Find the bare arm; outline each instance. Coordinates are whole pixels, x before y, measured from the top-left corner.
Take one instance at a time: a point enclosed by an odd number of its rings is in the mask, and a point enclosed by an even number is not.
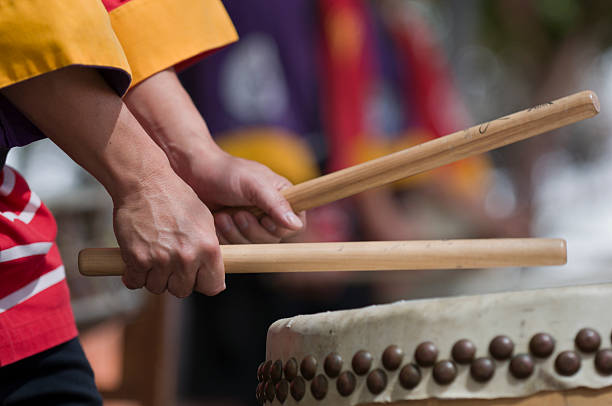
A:
[[[160,293],[166,289],[178,296],[187,296],[195,287],[203,293],[214,294],[225,289],[223,267],[211,213],[187,185],[173,171],[164,153],[149,137],[122,101],[93,70],[82,68],[65,68],[3,89],[2,93],[37,125],[41,130],[73,159],[96,177],[105,187],[113,199],[115,232],[129,270],[123,278],[129,288],[146,287],[153,292]]]
[[[169,69],[149,78],[131,90],[125,98],[125,103],[155,142],[165,151],[173,168],[196,192],[209,207],[256,205],[268,214],[260,223],[249,212],[243,211],[230,215],[226,212],[215,213],[215,222],[220,241],[229,243],[274,242],[303,228],[303,221],[297,217],[279,191],[290,186],[290,182],[258,163],[233,157],[221,151],[212,139],[206,124],[176,76],[173,70]]]

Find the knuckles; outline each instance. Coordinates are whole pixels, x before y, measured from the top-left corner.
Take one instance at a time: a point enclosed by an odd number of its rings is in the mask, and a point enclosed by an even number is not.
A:
[[[152,268],[153,263],[153,259],[145,250],[141,250],[135,249],[137,250],[131,250],[128,254],[129,262],[130,264],[136,272],[145,272]]]
[[[216,284],[214,285],[209,282],[211,281],[207,281],[206,283],[198,285],[198,292],[199,292],[207,296],[214,296],[223,291],[224,289],[225,288],[219,286]]]
[[[151,259],[153,263],[157,266],[161,268],[166,268],[171,265],[173,253],[166,249],[162,249],[158,248],[158,249],[153,250],[151,254]]]
[[[122,278],[123,283],[127,288],[132,290],[142,288],[145,283],[144,276],[135,274],[137,272],[132,269],[128,268]]]
[[[191,248],[185,248],[187,249],[180,250],[177,254],[178,259],[180,264],[185,268],[192,266],[198,260],[199,254],[195,249]]]
[[[213,235],[208,238],[204,239],[199,243],[198,247],[201,254],[202,261],[208,263],[215,263],[220,259],[221,255],[221,251],[217,240],[215,235]]]
[[[189,296],[192,292],[192,288],[188,288],[188,289],[183,287],[177,288],[170,288],[169,286],[168,290],[170,293],[178,298],[185,298]]]
[[[166,289],[165,287],[157,286],[151,286],[147,285],[147,291],[148,289],[151,293],[159,295],[160,294],[164,293]]]
[[[171,241],[166,240],[166,244],[161,244],[152,243],[148,245],[142,243],[134,244],[121,251],[127,266],[123,281],[126,287],[130,289],[138,289],[143,287],[155,294],[161,294],[166,290],[171,294],[179,298],[185,298],[193,292],[197,280],[198,291],[206,295],[214,295],[223,290],[223,273],[221,257],[221,251],[216,234],[201,232],[201,228],[196,230],[200,232],[185,233]],[[198,270],[204,270],[206,278],[198,277]]]

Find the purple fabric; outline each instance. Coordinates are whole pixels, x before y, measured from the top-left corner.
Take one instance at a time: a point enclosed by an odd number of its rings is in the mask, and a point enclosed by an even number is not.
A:
[[[0,148],[5,149],[17,146],[22,146],[45,137],[43,133],[35,126],[16,108],[7,100],[4,96],[0,95]]]
[[[45,135],[32,123],[11,103],[7,100],[4,96],[0,95],[0,149],[8,149],[12,147],[23,146],[40,139],[45,138]],[[106,67],[95,67],[109,86],[119,95],[123,95],[129,87],[131,79],[130,75],[125,71],[119,69]]]
[[[321,22],[316,10],[317,2],[310,0],[225,0],[224,4],[240,36],[240,40],[208,57],[179,75],[180,79],[207,123],[213,135],[242,128],[268,126],[281,127],[302,136],[310,145],[319,160],[327,159],[329,153],[321,122],[325,101],[321,99],[321,61],[319,57],[319,44],[321,40]],[[368,19],[367,33],[373,52],[372,62],[375,72],[375,82],[364,103],[370,128],[390,138],[403,135],[403,129],[413,127],[417,118],[405,113],[412,111],[412,96],[404,93],[404,80],[411,81],[410,66],[400,66],[394,41],[375,8],[367,6]],[[284,103],[277,103],[279,98],[285,97]]]
[[[259,126],[278,126],[303,135],[320,130],[318,85],[316,3],[311,0],[267,0],[263,1],[225,0],[224,5],[240,36],[239,42],[221,50],[181,73],[179,77],[206,121],[212,133],[217,133],[244,127]]]

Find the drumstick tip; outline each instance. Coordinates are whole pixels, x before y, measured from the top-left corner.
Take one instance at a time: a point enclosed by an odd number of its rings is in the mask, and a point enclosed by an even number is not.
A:
[[[590,101],[590,105],[591,104],[594,110],[594,113],[597,114],[600,112],[600,104],[599,99],[597,95],[594,91],[590,90],[587,90],[584,92],[586,96]]]
[[[565,239],[560,239],[560,243],[562,252],[562,261],[561,265],[563,265],[567,264],[567,243]],[[595,94],[595,98],[597,99],[597,97]]]
[[[87,274],[83,272],[84,266],[84,257],[88,254],[83,254],[89,250],[90,249],[86,248],[81,250],[80,250],[78,254],[78,258],[77,263],[79,272],[83,275],[85,275]]]

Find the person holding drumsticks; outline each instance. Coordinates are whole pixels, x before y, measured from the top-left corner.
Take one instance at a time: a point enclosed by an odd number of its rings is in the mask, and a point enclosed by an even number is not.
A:
[[[126,286],[185,297],[195,290],[211,296],[226,288],[219,243],[275,242],[302,229],[305,217],[298,217],[279,191],[291,184],[261,164],[226,155],[213,142],[204,121],[177,80],[174,70],[238,38],[222,5],[217,0],[153,0],[146,2],[118,0],[35,0],[8,2],[0,0],[0,144],[4,160],[9,149],[47,136],[102,183],[113,199],[115,233],[128,269],[123,279]],[[62,264],[55,242],[56,227],[52,216],[17,171],[4,166],[0,188],[0,384],[0,401],[4,406],[21,402],[40,404],[101,404],[90,369],[78,341]],[[225,206],[257,206],[267,214],[260,221],[247,211],[210,213]]]

